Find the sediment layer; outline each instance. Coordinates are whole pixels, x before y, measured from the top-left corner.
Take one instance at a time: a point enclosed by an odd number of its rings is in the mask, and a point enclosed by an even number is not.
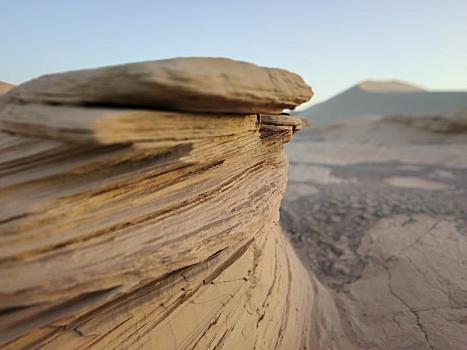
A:
[[[0,99],[0,194],[2,206],[0,222],[0,343],[4,349],[60,348],[237,349],[303,349],[313,343],[311,317],[316,288],[292,251],[278,224],[280,202],[285,189],[287,166],[283,145],[301,125],[299,119],[280,114],[262,114],[263,108],[242,113],[233,107],[221,113],[197,106],[211,105],[217,111],[216,99],[199,100],[194,105],[177,95],[180,112],[153,108],[161,101],[139,104],[159,91],[150,89],[141,101],[131,89],[140,83],[148,87],[171,67],[183,66],[186,61],[163,62],[162,74],[157,69],[141,83],[136,72],[146,71],[148,64],[47,76],[13,89]],[[85,98],[76,103],[75,85],[77,76],[84,77],[82,90],[113,97],[101,99],[99,106],[88,106]],[[279,94],[278,103],[260,99],[256,102],[247,101],[245,106],[272,106],[268,111],[292,104]],[[277,77],[296,77],[273,70],[269,78],[284,85],[284,91],[294,95],[294,83]],[[217,77],[224,68],[218,60],[208,61]],[[244,89],[246,93],[266,80],[252,78]],[[245,72],[234,70],[231,81]],[[218,91],[217,80],[213,78],[213,91]],[[106,91],[103,86],[112,86],[117,91]],[[225,88],[240,88],[232,82]],[[131,95],[121,106],[116,103]],[[55,101],[57,95],[69,97]]]

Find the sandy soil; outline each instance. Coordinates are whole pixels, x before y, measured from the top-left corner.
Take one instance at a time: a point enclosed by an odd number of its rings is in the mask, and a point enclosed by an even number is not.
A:
[[[386,120],[376,117],[349,121],[328,129],[306,130],[287,146],[290,165],[288,189],[281,210],[282,223],[305,264],[334,295],[344,327],[342,331],[358,349],[467,349],[467,134],[450,129],[449,133],[441,131],[449,120],[427,118],[428,127],[423,127],[423,120],[419,119],[416,125],[408,125],[400,115],[398,119]],[[437,122],[444,123],[442,128],[435,127]]]

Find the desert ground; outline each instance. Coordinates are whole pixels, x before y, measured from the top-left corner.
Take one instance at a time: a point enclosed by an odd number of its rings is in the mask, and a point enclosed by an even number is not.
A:
[[[312,274],[320,280],[333,295],[343,326],[342,332],[357,349],[467,349],[467,127],[467,111],[415,117],[409,116],[351,118],[326,127],[305,129],[286,147],[290,162],[288,187],[281,209],[281,220],[302,260]]]

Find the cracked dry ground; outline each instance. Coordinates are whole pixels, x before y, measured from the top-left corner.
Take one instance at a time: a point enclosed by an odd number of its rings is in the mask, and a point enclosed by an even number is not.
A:
[[[336,142],[304,135],[289,145],[288,154],[290,159],[288,188],[281,210],[281,221],[305,264],[327,287],[334,291],[336,303],[345,327],[345,336],[351,339],[357,349],[467,349],[467,143],[415,144],[410,142],[384,145]]]

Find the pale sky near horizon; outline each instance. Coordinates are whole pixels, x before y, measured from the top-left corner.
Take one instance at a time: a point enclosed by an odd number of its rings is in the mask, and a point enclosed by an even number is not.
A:
[[[223,56],[253,62],[261,65],[285,68],[298,73],[312,86],[315,93],[314,102],[319,102],[365,79],[401,79],[432,90],[467,90],[467,0],[334,0],[306,1],[302,0],[274,1],[160,1],[138,0],[129,1],[91,0],[72,1],[56,0],[0,0],[0,80],[16,84],[46,73],[129,62],[183,56]]]

